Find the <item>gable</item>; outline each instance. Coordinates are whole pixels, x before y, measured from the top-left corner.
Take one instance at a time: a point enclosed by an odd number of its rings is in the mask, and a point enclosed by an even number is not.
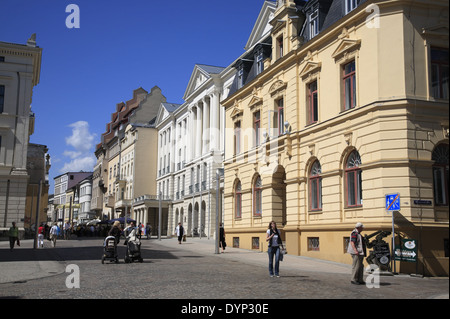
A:
[[[361,44],[361,40],[343,39],[342,39],[337,48],[332,54],[332,58],[336,59],[348,52],[354,51],[355,50],[359,48]]]
[[[274,16],[274,14],[276,7],[276,3],[267,1],[265,1],[258,17],[248,40],[246,45],[244,49],[247,51],[248,50],[258,43],[271,31],[272,27],[269,22],[271,21]]]
[[[222,72],[225,68],[216,66],[212,66],[206,65],[196,64],[192,73],[185,92],[183,98],[185,101],[201,86],[210,79],[212,74],[218,74]]]
[[[202,69],[197,65],[195,65],[189,81],[184,95],[183,98],[185,100],[202,84],[210,78],[210,75],[208,74]]]
[[[161,104],[158,111],[158,115],[157,115],[155,124],[157,127],[160,123],[164,122],[165,119],[170,116],[170,114],[167,110],[163,103],[161,103]]]

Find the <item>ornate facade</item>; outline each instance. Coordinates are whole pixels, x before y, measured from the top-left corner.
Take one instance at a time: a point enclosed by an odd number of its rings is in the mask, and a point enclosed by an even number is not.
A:
[[[226,134],[225,157],[225,224],[228,242],[234,246],[248,249],[267,250],[265,232],[270,221],[275,220],[282,231],[288,253],[349,263],[351,259],[345,254],[349,235],[356,222],[363,222],[366,227],[365,233],[391,229],[392,216],[385,212],[385,194],[400,193],[402,207],[394,216],[397,246],[400,238],[413,238],[419,241],[417,270],[414,263],[397,262],[396,267],[403,272],[417,272],[429,275],[448,275],[448,78],[448,3],[441,1],[414,2],[406,1],[289,1],[277,1],[277,8],[270,20],[271,32],[247,50],[235,64],[238,74],[230,95],[222,103],[225,108],[226,130],[235,134]],[[254,29],[264,29],[265,20],[258,20]]]

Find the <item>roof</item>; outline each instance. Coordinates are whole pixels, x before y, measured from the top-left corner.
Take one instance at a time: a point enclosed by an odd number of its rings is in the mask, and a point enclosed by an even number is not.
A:
[[[225,68],[225,67],[214,66],[201,64],[196,64],[197,66],[205,71],[210,74],[218,74],[222,72]]]
[[[69,176],[67,188],[68,190],[73,187],[86,178],[93,174],[93,172],[84,172],[70,173],[70,172],[66,174]]]
[[[169,103],[165,102],[167,103],[161,103],[169,113],[171,113],[178,109],[181,105],[182,104]]]

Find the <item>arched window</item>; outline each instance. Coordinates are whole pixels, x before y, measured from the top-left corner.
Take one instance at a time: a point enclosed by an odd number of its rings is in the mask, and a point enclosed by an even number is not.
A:
[[[258,217],[262,215],[262,182],[260,176],[258,176],[255,181],[253,189],[254,199],[254,210],[253,215]]]
[[[434,149],[432,156],[432,160],[434,161],[433,168],[433,185],[435,205],[443,206],[444,205],[448,205],[448,187],[449,165],[449,148],[448,144],[441,144]]]
[[[353,151],[349,156],[347,160],[345,169],[346,195],[346,207],[355,207],[362,206],[362,173],[360,167],[361,163],[361,159],[359,154],[357,151]]]
[[[309,179],[310,184],[309,191],[309,196],[310,210],[322,210],[322,180],[321,175],[321,166],[319,161],[315,161],[311,168]]]
[[[235,218],[242,218],[242,194],[241,183],[240,181],[236,184],[235,191]]]

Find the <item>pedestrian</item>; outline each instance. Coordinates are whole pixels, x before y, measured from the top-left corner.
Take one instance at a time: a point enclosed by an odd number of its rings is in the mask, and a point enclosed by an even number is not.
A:
[[[44,224],[40,224],[42,225],[38,228],[38,249],[39,247],[43,248],[44,246],[45,227]]]
[[[142,225],[140,222],[138,225],[138,237],[140,241],[142,234],[142,232],[143,228],[142,230]]]
[[[130,233],[134,231],[135,233],[135,235],[132,235],[138,237],[139,233],[138,226],[137,228],[135,224],[132,220],[129,225],[125,230],[125,237],[127,237],[131,234]]]
[[[269,269],[269,273],[270,277],[277,276],[275,277],[280,277],[279,273],[279,269],[280,255],[281,254],[280,247],[282,244],[280,233],[276,225],[276,221],[271,221],[269,224],[268,229],[266,233],[266,240],[268,243]],[[275,273],[274,271],[273,260],[275,256]]]
[[[52,243],[52,247],[54,247],[56,246],[56,242],[58,235],[60,231],[59,227],[58,227],[56,222],[55,222],[50,230],[50,239]]]
[[[182,225],[181,226],[181,222],[179,222],[177,227],[176,228],[176,232],[178,239],[179,244],[181,244],[182,239],[184,234],[184,229]]]
[[[365,226],[359,222],[355,224],[355,229],[351,232],[350,240],[347,251],[351,255],[353,260],[352,265],[352,274],[351,283],[357,285],[365,284],[363,277],[364,268],[363,263],[364,258],[366,255],[366,245],[364,240],[361,234]]]
[[[146,228],[146,233],[147,239],[150,239],[151,235],[151,227],[149,223],[147,223]]]
[[[219,228],[219,247],[223,248],[222,249],[222,252],[223,254],[226,247],[225,236],[225,232],[224,227],[222,223],[220,223]]]
[[[119,221],[115,221],[112,228],[110,230],[108,234],[110,236],[114,236],[116,239],[116,243],[117,245],[120,241],[121,230],[120,227],[120,223]]]
[[[70,238],[70,229],[71,227],[69,222],[67,221],[64,225],[64,239],[67,240]]]
[[[12,253],[15,244],[17,241],[17,245],[20,246],[19,233],[18,227],[16,226],[16,222],[12,222],[12,227],[9,228],[9,236],[10,246],[10,250]]]

